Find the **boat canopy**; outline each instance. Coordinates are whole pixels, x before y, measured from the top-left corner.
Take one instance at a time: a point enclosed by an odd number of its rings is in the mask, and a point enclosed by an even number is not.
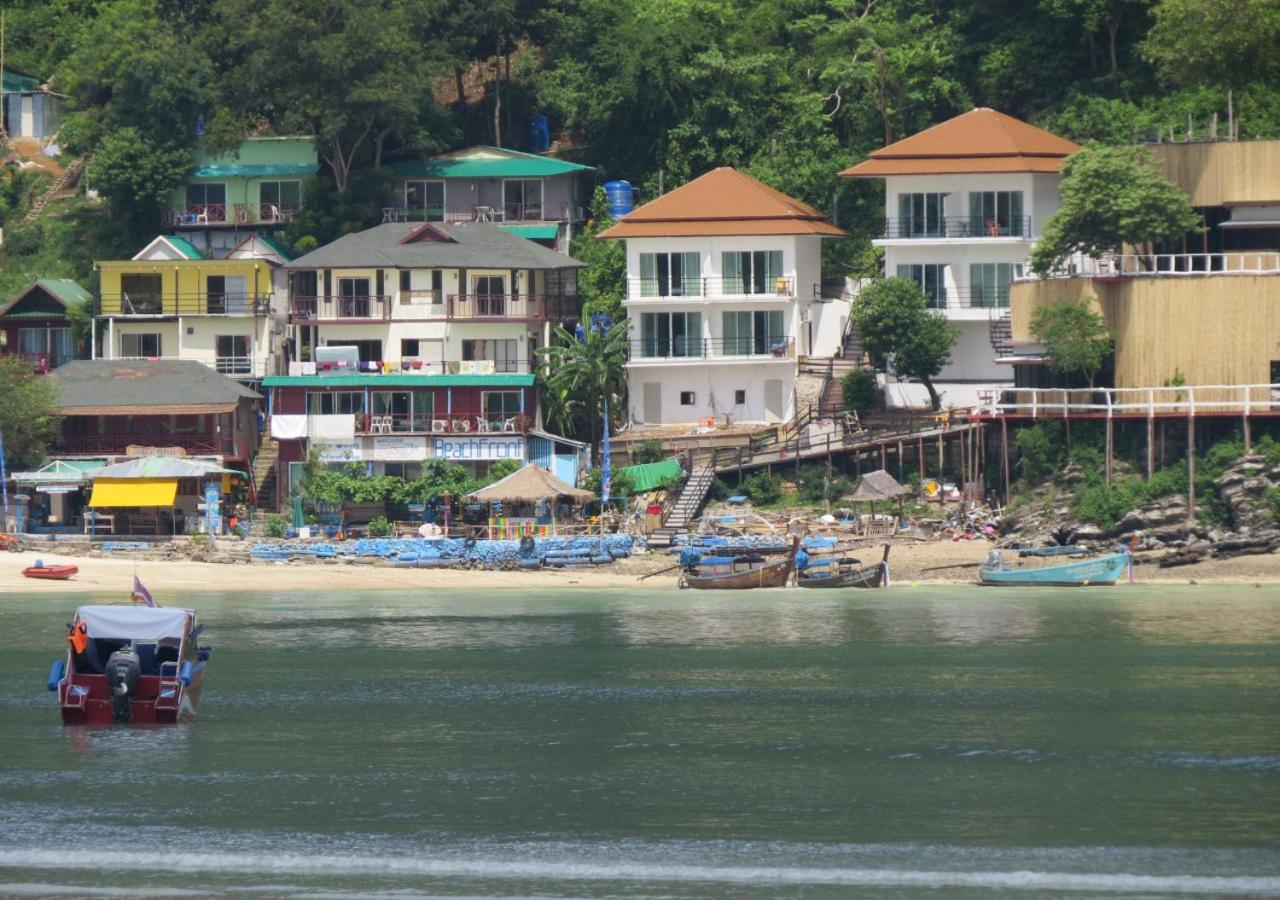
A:
[[[122,639],[144,642],[153,642],[168,638],[181,639],[185,634],[188,615],[194,620],[194,611],[185,608],[112,605],[81,606],[77,611],[78,618],[86,625],[89,636],[93,638]]]

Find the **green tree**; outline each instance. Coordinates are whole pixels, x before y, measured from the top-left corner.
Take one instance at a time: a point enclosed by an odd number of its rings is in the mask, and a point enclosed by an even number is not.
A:
[[[927,297],[915,282],[905,278],[893,277],[875,282],[861,291],[851,311],[866,350],[892,370],[898,376],[919,380],[928,391],[933,409],[940,409],[940,398],[932,380],[951,359],[951,350],[960,333],[958,327],[949,322],[941,312],[929,309]]]
[[[1280,75],[1280,58],[1275,51],[1280,42],[1280,3],[1275,0],[1160,0],[1153,9],[1154,24],[1144,39],[1141,49],[1145,56],[1155,64],[1162,78],[1175,85],[1205,84],[1237,88],[1248,82],[1270,83],[1273,88]]]
[[[1192,209],[1185,194],[1156,171],[1151,154],[1143,148],[1090,146],[1069,157],[1063,167],[1059,209],[1046,221],[1043,232],[1031,251],[1031,266],[1038,274],[1047,274],[1078,252],[1097,259],[1105,252],[1119,250],[1126,244],[1137,246],[1149,256],[1156,241],[1176,239],[1200,227],[1200,218]]]
[[[625,292],[626,254],[623,242],[597,239],[596,235],[613,224],[608,212],[608,203],[604,188],[596,187],[590,207],[591,218],[582,230],[572,239],[570,251],[572,257],[586,264],[586,268],[578,270],[577,278],[578,292],[583,301],[583,317],[587,319],[594,313],[605,313],[617,320],[624,315],[622,300]]]
[[[1030,332],[1042,342],[1051,367],[1065,374],[1082,373],[1092,389],[1097,371],[1103,366],[1113,347],[1114,338],[1106,319],[1094,309],[1088,298],[1062,300],[1036,309],[1030,323]]]
[[[111,131],[104,136],[96,151],[91,164],[90,176],[95,187],[108,202],[112,215],[133,232],[135,237],[140,239],[153,232],[158,218],[158,211],[174,188],[180,186],[194,167],[190,149],[170,144],[154,143],[134,127],[128,126]]]
[[[30,363],[18,355],[0,356],[0,384],[5,385],[0,392],[0,434],[3,438],[5,461],[9,471],[35,468],[42,464],[60,431],[61,419],[57,409],[58,387],[55,378],[36,375]]]
[[[860,368],[851,370],[843,377],[841,384],[843,404],[845,409],[861,417],[873,412],[879,404],[880,391],[875,372]]]
[[[537,350],[543,361],[545,384],[563,398],[566,409],[583,409],[587,418],[587,433],[593,447],[600,434],[605,402],[609,404],[611,419],[620,420],[625,414],[625,370],[629,321],[623,320],[613,323],[607,330],[587,329],[582,342],[559,325],[554,330],[555,343]]]

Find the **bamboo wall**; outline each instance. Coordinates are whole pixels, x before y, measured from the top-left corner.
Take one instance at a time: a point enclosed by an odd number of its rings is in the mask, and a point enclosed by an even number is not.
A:
[[[1164,176],[1175,183],[1187,194],[1193,207],[1216,207],[1238,203],[1280,202],[1280,141],[1236,141],[1149,145]]]
[[[1013,340],[1032,340],[1028,326],[1036,308],[1062,299],[1089,297],[1106,317],[1116,336],[1116,387],[1158,387],[1181,372],[1185,385],[1269,384],[1272,360],[1280,361],[1280,276],[1213,275],[1205,276],[1138,277],[1111,281],[1078,278],[1016,283],[1011,290]]]

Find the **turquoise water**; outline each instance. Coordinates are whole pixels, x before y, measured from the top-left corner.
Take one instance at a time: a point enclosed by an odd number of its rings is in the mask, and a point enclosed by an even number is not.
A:
[[[840,593],[771,591],[730,595],[613,591],[204,595],[193,599],[215,648],[199,722],[174,728],[63,729],[44,679],[75,605],[118,597],[0,596],[0,896],[395,897],[459,896],[832,897],[1280,896],[1280,589],[1140,586],[1098,590],[915,588]]]

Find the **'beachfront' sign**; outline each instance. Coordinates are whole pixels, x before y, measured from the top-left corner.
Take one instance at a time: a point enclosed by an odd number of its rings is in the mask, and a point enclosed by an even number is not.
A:
[[[461,461],[513,459],[522,461],[525,457],[525,441],[523,436],[504,435],[489,437],[436,437],[432,439],[432,454],[435,458]]]

